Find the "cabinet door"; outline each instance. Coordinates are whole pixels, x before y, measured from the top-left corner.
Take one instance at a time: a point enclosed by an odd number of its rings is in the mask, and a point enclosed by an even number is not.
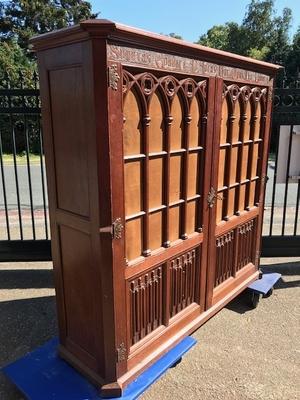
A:
[[[209,264],[207,302],[207,308],[219,301],[256,273],[258,264],[265,181],[265,174],[269,132],[269,123],[270,105],[267,100],[268,88],[231,83],[218,79],[217,84],[215,102],[215,127],[213,151],[212,182],[208,200],[210,211],[210,236],[208,256]]]
[[[158,334],[162,337],[161,330],[176,329],[175,319],[182,322],[188,314],[190,319],[192,310],[198,315],[204,310],[205,300],[208,216],[206,200],[209,185],[211,158],[212,120],[213,112],[208,119],[208,110],[213,104],[214,79],[176,76],[162,71],[137,73],[133,69],[123,68],[123,150],[125,247],[127,291],[129,347],[134,351],[139,342],[152,338],[156,329],[160,328]]]

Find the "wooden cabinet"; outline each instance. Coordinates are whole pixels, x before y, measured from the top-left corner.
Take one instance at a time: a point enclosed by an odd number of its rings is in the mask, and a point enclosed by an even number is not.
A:
[[[118,396],[126,385],[171,347],[206,321],[258,276],[258,267],[270,122],[273,79],[277,66],[134,29],[104,20],[84,21],[78,26],[37,37],[32,40],[38,56],[42,102],[43,126],[49,194],[53,262],[55,274],[60,341],[59,354],[101,387],[103,396]]]

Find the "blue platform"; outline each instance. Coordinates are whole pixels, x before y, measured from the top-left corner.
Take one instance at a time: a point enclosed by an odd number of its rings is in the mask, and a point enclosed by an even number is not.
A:
[[[276,282],[281,278],[281,274],[279,273],[264,273],[261,279],[258,279],[252,283],[248,286],[248,289],[252,290],[257,293],[259,293],[265,295],[272,289]]]
[[[56,338],[51,340],[44,345],[4,368],[3,371],[9,378],[29,400],[100,400],[99,391],[74,369],[57,355],[57,350],[58,341]],[[131,400],[136,399],[152,384],[173,365],[192,347],[196,344],[196,340],[191,337],[186,337],[167,353],[163,356],[131,383],[127,387],[124,391],[124,396],[117,398],[121,400]]]

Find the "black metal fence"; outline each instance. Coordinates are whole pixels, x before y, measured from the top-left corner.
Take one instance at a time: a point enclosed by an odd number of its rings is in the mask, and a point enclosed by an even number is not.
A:
[[[45,170],[41,129],[41,113],[37,73],[33,72],[30,78],[30,87],[28,87],[28,77],[20,73],[18,83],[13,88],[7,75],[0,80],[0,169],[2,190],[0,190],[0,260],[30,260],[34,259],[45,260],[51,259],[49,233],[48,211]]]
[[[41,114],[37,73],[33,73],[31,79],[20,74],[18,84],[12,88],[8,77],[4,77],[0,82],[0,170],[2,191],[0,189],[0,261],[31,260],[51,260],[46,182],[41,127]],[[266,190],[265,216],[263,230],[263,256],[279,256],[300,255],[300,223],[299,218],[300,176],[300,169],[292,177],[290,173],[293,152],[293,148],[298,139],[300,144],[300,123],[300,92],[299,81],[291,88],[275,88],[271,143],[268,170],[269,179]],[[286,137],[286,158],[282,157],[281,150],[282,138],[285,133]],[[278,180],[282,168],[286,168],[284,179]],[[282,133],[282,126],[288,126],[288,132]]]
[[[269,158],[268,163],[268,175],[269,179],[266,189],[265,208],[263,232],[263,244],[262,249],[265,256],[300,256],[300,227],[299,212],[300,190],[300,81],[295,79],[295,83],[289,87],[275,88],[273,110],[271,141]]]

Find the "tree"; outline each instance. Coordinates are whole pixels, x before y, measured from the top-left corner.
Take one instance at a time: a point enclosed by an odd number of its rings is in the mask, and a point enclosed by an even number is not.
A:
[[[284,8],[282,17],[276,17],[273,21],[274,25],[274,29],[272,33],[273,35],[269,48],[270,48],[269,54],[266,58],[266,60],[280,63],[285,64],[287,60],[291,47],[289,39],[289,30],[291,25],[292,15],[290,8]]]
[[[290,80],[294,80],[296,77],[296,80],[300,81],[300,27],[299,25],[298,29],[293,38],[293,40],[286,62],[286,71],[287,75]]]
[[[178,34],[174,33],[169,33],[171,34],[167,35],[173,38],[183,40],[182,36]]]
[[[69,26],[88,18],[94,18],[98,15],[91,13],[91,5],[88,1],[78,0],[11,0],[9,1],[0,1],[0,78],[5,74],[8,75],[12,85],[17,85],[19,80],[19,71],[22,71],[25,83],[30,86],[34,84],[30,77],[33,77],[32,73],[36,68],[35,55],[30,51],[28,43],[32,36]]]
[[[209,29],[206,34],[203,34],[199,39],[197,43],[206,46],[216,48],[216,49],[227,50],[229,43],[229,29],[228,24],[224,24],[226,25],[216,25]]]
[[[252,0],[247,7],[245,15],[241,25],[233,22],[227,22],[227,24],[215,26],[208,30],[206,34],[201,36],[197,43],[247,56],[253,57],[258,59],[284,63],[288,56],[290,48],[289,39],[289,31],[292,17],[292,13],[289,8],[285,8],[281,16],[276,16],[273,0]]]
[[[78,0],[11,0],[9,1],[0,1],[0,41],[7,41],[16,40],[22,49],[28,52],[28,42],[31,37],[35,35],[40,34],[72,25],[77,23],[84,19],[97,17],[91,11],[91,5],[88,1]]]
[[[22,71],[22,80],[24,84],[28,87],[32,86],[32,81],[33,73],[36,69],[36,65],[35,61],[27,57],[23,50],[14,39],[9,41],[2,42],[0,46],[0,78],[9,77],[10,85],[13,86],[19,86],[20,75],[20,71]],[[1,81],[1,85],[6,85],[8,82]]]
[[[243,20],[242,25],[245,31],[245,38],[247,42],[248,51],[253,48],[257,49],[261,49],[269,43],[272,38],[274,27],[273,22],[274,8],[274,4],[273,0],[266,0],[262,1],[258,0],[251,0],[250,4],[247,6],[247,10]]]

